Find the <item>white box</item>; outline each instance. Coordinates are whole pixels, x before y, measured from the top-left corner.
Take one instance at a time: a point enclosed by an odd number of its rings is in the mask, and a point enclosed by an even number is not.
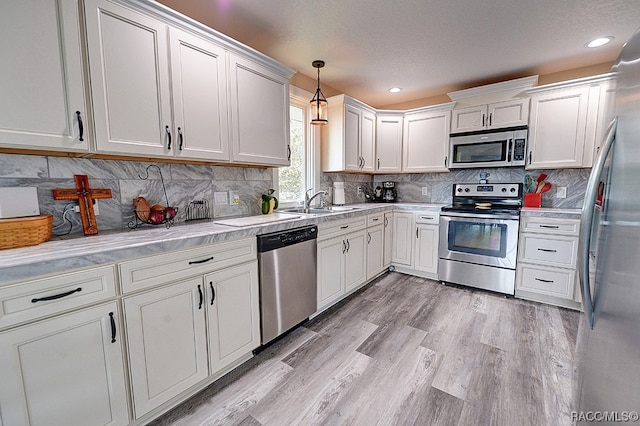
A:
[[[40,211],[39,206],[36,187],[4,187],[0,189],[0,218],[10,218],[30,216],[36,216],[40,215]]]

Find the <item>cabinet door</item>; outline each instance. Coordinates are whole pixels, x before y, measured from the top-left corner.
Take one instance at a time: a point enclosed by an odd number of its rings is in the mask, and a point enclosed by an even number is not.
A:
[[[426,112],[407,115],[404,121],[403,172],[430,172],[447,171],[447,156],[451,111],[442,111]]]
[[[608,126],[614,117],[615,85],[611,82],[605,82],[600,85],[597,107],[597,114],[593,115],[589,112],[589,121],[593,120],[595,123],[594,149],[590,150],[588,144],[585,145],[584,162],[584,167],[591,167],[595,161],[604,142]],[[595,88],[591,88],[590,97],[593,92]],[[593,105],[590,98],[589,106]]]
[[[87,113],[81,61],[80,26],[77,0],[42,0],[22,1],[3,1],[0,17],[0,53],[3,59],[0,65],[0,91],[2,98],[0,105],[0,145],[6,147],[52,149],[71,151],[88,151]],[[77,110],[84,125],[82,139],[80,135]]]
[[[527,125],[529,116],[529,98],[524,99],[517,99],[491,104],[488,105],[488,115],[487,128],[492,129],[504,128],[509,127]]]
[[[384,269],[384,225],[379,225],[367,229],[367,236],[366,277],[368,281]]]
[[[452,112],[452,116],[451,133],[465,132],[470,131],[482,130],[486,128],[487,120],[487,105],[479,105],[465,108],[455,109]]]
[[[259,292],[257,270],[257,260],[213,273],[205,276],[205,284],[207,288],[206,302],[208,306],[207,319],[209,338],[209,355],[212,375],[216,373],[252,351],[260,345],[260,329]]]
[[[412,265],[413,225],[413,215],[409,213],[394,212],[393,217],[393,228],[392,232],[393,236],[393,241],[392,262],[399,264],[410,266]]]
[[[318,292],[317,296],[318,310],[330,305],[344,295],[345,291],[344,279],[345,263],[346,242],[342,236],[326,240],[317,243],[317,250],[318,270],[317,274],[318,282]]]
[[[259,164],[279,166],[286,166],[290,165],[289,156],[289,84],[287,79],[258,64],[234,54],[230,54],[229,76],[230,90],[229,104],[231,109],[231,139],[232,161],[247,164]]]
[[[171,120],[167,25],[107,0],[86,0],[87,37],[97,150],[103,152],[159,156],[171,155],[175,146],[175,135],[171,135]]]
[[[205,325],[205,312],[204,287],[201,277],[192,279],[123,299],[128,340],[129,359],[135,417],[138,418],[201,381],[208,376]]]
[[[129,423],[122,343],[122,331],[120,327],[118,308],[115,301],[0,333],[0,375],[2,382],[0,389],[0,425],[125,425]],[[111,313],[115,322],[115,342],[112,338]]]
[[[581,167],[582,163],[587,119],[587,110],[589,87],[576,87],[547,93],[534,94],[531,100],[531,116],[529,132],[529,156],[528,169],[547,168]]]
[[[345,240],[347,245],[347,249],[345,253],[345,291],[348,292],[355,289],[365,282],[367,277],[366,264],[367,243],[366,242],[366,230],[350,233],[345,236]]]
[[[360,152],[360,147],[362,123],[362,112],[359,108],[346,104],[345,103],[344,142],[345,170],[359,171],[361,163]]]
[[[437,276],[438,260],[438,237],[439,227],[432,225],[423,225],[419,224],[416,226],[417,232],[414,269],[433,274]]]
[[[172,27],[170,33],[170,44],[173,100],[175,147],[176,156],[183,158],[204,159],[229,161],[228,113],[227,98],[226,53],[223,48],[213,43]]]
[[[377,116],[376,139],[376,154],[377,158],[376,171],[383,173],[397,173],[401,172],[402,162],[402,131],[403,121],[402,116]]]
[[[361,136],[360,153],[362,160],[361,167],[361,171],[371,172],[375,172],[375,141],[376,117],[374,113],[365,110],[362,114],[362,125]]]
[[[385,268],[389,266],[392,260],[393,238],[392,230],[393,228],[393,213],[384,213],[384,247],[383,264]]]

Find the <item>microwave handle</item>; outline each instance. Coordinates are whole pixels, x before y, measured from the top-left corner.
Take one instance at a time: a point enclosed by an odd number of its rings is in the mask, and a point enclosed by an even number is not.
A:
[[[512,159],[513,141],[513,139],[509,139],[508,150],[508,154],[507,159],[508,163],[511,163]]]

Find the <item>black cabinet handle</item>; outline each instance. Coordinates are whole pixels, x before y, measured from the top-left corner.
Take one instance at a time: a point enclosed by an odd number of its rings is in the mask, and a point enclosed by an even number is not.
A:
[[[508,150],[508,162],[511,162],[512,160],[512,147],[513,139],[509,139]]]
[[[485,114],[482,114],[482,125],[484,128],[485,124]]]
[[[78,288],[59,294],[56,295],[39,298],[35,298],[31,299],[31,303],[36,303],[42,301],[47,301],[59,299],[70,295],[74,293],[82,291],[82,287],[78,287]]]
[[[419,229],[420,228],[416,227],[416,238],[419,238]]]
[[[346,241],[347,246],[346,250],[347,254],[350,248],[350,243],[348,239]]]
[[[346,244],[344,239],[342,242],[343,249],[342,251],[343,255],[346,251]]]
[[[183,134],[180,126],[176,129],[178,130],[179,140],[179,150],[182,151],[183,147]]]
[[[199,305],[198,309],[202,309],[203,299],[203,294],[202,289],[200,285],[198,285],[199,299]]]
[[[371,240],[371,235],[368,231],[367,233],[367,244],[370,244]]]
[[[448,165],[448,158],[446,155],[444,161],[444,166],[447,167]]]
[[[385,227],[388,226],[388,218],[386,215],[384,218],[384,225]]]
[[[213,305],[215,300],[215,290],[213,284],[213,282],[210,282],[210,286],[212,294],[211,300],[210,304]]]
[[[552,253],[556,253],[558,251],[554,249],[550,249],[538,248],[537,250],[539,251]]]
[[[111,343],[115,343],[116,341],[116,326],[113,312],[110,312],[109,315],[110,319],[111,333]]]
[[[492,124],[492,113],[490,113],[489,116],[488,126],[491,126]]]
[[[377,162],[377,168],[379,171],[380,167],[380,160],[378,157]]]
[[[535,278],[535,280],[546,283],[551,283],[555,282],[553,280],[549,280],[537,278]]]
[[[79,141],[84,141],[83,136],[84,131],[82,117],[81,118],[81,113],[80,111],[76,111],[77,121],[78,121],[79,133]]]
[[[287,145],[287,160],[290,161],[291,157],[291,150],[290,145]]]
[[[532,151],[530,151],[529,154],[529,165],[531,165],[532,161]]]
[[[200,264],[205,263],[214,259],[214,257],[212,256],[206,259],[195,261],[189,261],[188,263],[189,265],[196,264]]]
[[[340,229],[346,229],[350,226],[348,225],[343,225],[345,226],[341,226]]]
[[[170,150],[171,150],[171,145],[172,141],[171,132],[169,127],[168,125],[166,126],[165,127],[168,140],[167,149]]]

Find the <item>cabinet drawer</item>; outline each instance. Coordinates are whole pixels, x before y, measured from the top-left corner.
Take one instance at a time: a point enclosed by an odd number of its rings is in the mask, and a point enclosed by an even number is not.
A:
[[[194,249],[168,253],[120,263],[119,266],[123,294],[138,290],[156,286],[192,276],[212,272],[219,269],[257,259],[255,238],[248,238],[243,240],[218,243]]]
[[[579,227],[580,221],[575,219],[561,219],[553,218],[531,217],[524,217],[521,229],[524,232],[531,232],[558,235],[566,235],[577,236],[579,233]]]
[[[556,297],[560,297],[568,299],[573,299],[574,292],[575,274],[574,270],[555,268],[536,267],[528,265],[521,265],[518,269],[518,288],[529,291]]]
[[[427,211],[423,211],[421,212],[415,212],[415,222],[418,224],[439,224],[439,212]]]
[[[532,234],[521,234],[522,243],[521,246],[522,251],[520,261],[539,263],[558,266],[572,268],[576,267],[577,250],[578,242],[577,238],[565,237],[558,237],[554,238],[546,237],[542,237]]]
[[[384,223],[384,213],[380,213],[378,214],[372,214],[367,216],[367,226],[369,227]]]
[[[0,329],[17,324],[33,320],[111,298],[116,296],[115,274],[113,265],[107,266],[30,281],[0,288]]]
[[[318,240],[322,240],[344,234],[344,233],[365,228],[367,225],[367,216],[361,216],[359,217],[343,220],[326,222],[318,225]]]

